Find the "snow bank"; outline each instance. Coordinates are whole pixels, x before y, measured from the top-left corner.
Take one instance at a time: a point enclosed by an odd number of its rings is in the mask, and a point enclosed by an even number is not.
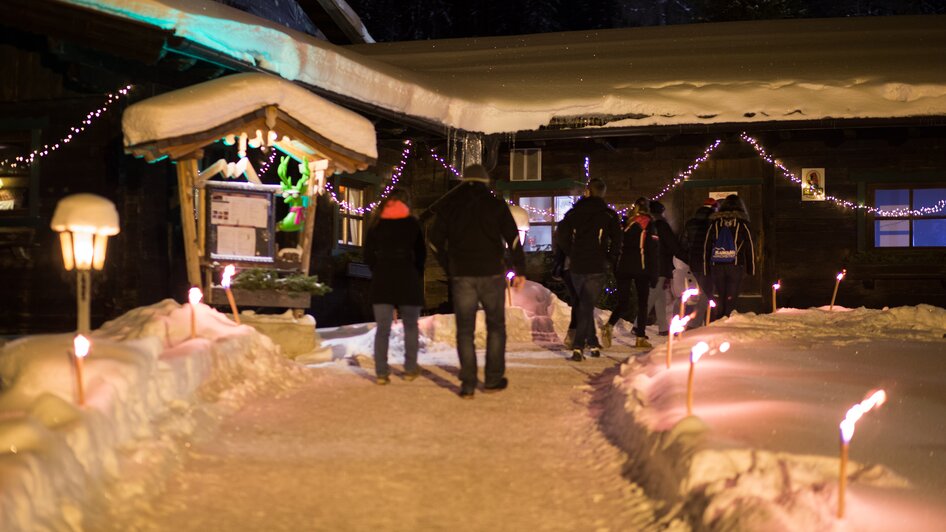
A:
[[[713,530],[938,530],[945,518],[946,484],[940,477],[946,466],[946,457],[937,452],[946,442],[942,418],[943,390],[946,320],[946,309],[923,306],[880,310],[856,309],[783,309],[773,315],[740,314],[687,333],[676,345],[671,369],[664,368],[666,349],[660,345],[647,356],[633,358],[621,366],[606,406],[602,425],[631,458],[631,477],[645,486],[651,496],[668,502],[666,514],[684,516],[695,528]],[[847,409],[877,387],[888,389],[889,404],[861,420],[851,444],[847,514],[843,521],[836,518],[838,462],[838,425]],[[685,403],[689,348],[699,340],[717,344],[725,339],[733,344],[731,351],[699,360],[695,374],[693,415],[687,415]]]
[[[143,493],[160,488],[165,474],[179,457],[180,449],[212,422],[241,405],[248,397],[266,390],[280,389],[301,379],[299,367],[285,360],[271,341],[247,326],[237,326],[206,305],[197,306],[198,339],[190,339],[190,307],[167,300],[147,307],[138,308],[106,324],[91,335],[92,349],[83,367],[86,406],[76,406],[76,379],[69,355],[73,334],[60,334],[28,337],[5,344],[0,352],[0,530],[81,530],[85,514],[102,509],[102,497],[127,501],[130,509]]]

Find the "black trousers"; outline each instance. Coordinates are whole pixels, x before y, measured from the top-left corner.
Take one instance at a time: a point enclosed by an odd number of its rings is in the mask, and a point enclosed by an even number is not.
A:
[[[710,273],[714,286],[718,294],[718,304],[714,318],[728,317],[735,308],[735,305],[738,298],[742,282],[746,272],[744,266],[732,264],[713,264],[710,269]]]
[[[628,276],[624,275],[616,277],[617,293],[617,305],[609,317],[608,323],[613,326],[624,316],[631,306],[630,299],[632,283],[636,291],[637,312],[636,316],[646,316],[647,312],[647,305],[649,290],[649,277],[645,272],[640,274]],[[641,337],[645,335],[644,330],[646,326],[646,319],[644,320],[636,320],[634,330],[636,336]]]

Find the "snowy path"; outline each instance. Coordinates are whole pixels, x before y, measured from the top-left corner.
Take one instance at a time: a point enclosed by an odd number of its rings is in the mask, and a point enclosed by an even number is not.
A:
[[[308,381],[286,394],[257,400],[224,422],[211,440],[193,443],[187,464],[169,481],[166,493],[147,505],[151,510],[113,516],[108,524],[97,523],[95,529],[200,531],[235,530],[656,530],[653,507],[638,487],[621,476],[625,457],[598,431],[592,398],[594,376],[614,367],[628,354],[626,349],[578,364],[565,361],[560,353],[538,350],[534,343],[508,355],[510,389],[497,394],[478,393],[474,401],[459,400],[454,366],[425,366],[426,373],[413,383],[401,380],[398,365],[391,386],[374,385],[372,368],[340,363],[312,369]]]

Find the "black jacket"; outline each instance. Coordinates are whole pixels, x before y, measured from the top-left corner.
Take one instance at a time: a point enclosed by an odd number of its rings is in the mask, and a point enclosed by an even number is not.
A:
[[[654,216],[654,223],[660,246],[659,255],[660,259],[659,262],[658,277],[672,277],[674,268],[673,259],[675,256],[682,259],[685,255],[684,251],[668,222],[661,215]]]
[[[430,244],[439,262],[450,276],[490,276],[504,274],[506,269],[504,256],[507,246],[510,252],[513,268],[517,275],[525,275],[525,258],[517,227],[507,204],[492,193],[485,183],[474,181],[464,181],[448,193],[434,208],[435,218],[429,234]]]
[[[570,272],[578,274],[605,273],[608,263],[616,265],[621,249],[623,238],[618,216],[605,202],[602,198],[591,196],[580,199],[565,215],[556,231],[556,242],[568,257],[570,262]]]
[[[623,231],[623,244],[621,254],[616,271],[617,277],[628,277],[646,274],[651,282],[655,284],[659,267],[659,244],[655,225],[652,218],[648,215],[641,215],[646,217],[646,228],[636,217],[629,220]]]
[[[709,218],[715,211],[709,205],[698,208],[693,217],[686,222],[684,229],[682,240],[685,256],[680,259],[687,263],[692,272],[703,273],[704,253],[704,247],[706,236],[710,223]]]
[[[364,250],[365,261],[372,270],[372,279],[369,296],[371,303],[401,305],[423,306],[423,273],[426,256],[426,248],[419,222],[413,216],[396,219],[381,219],[367,231]]]
[[[745,266],[747,273],[752,276],[755,272],[754,247],[747,216],[743,212],[737,211],[721,211],[711,215],[709,219],[710,223],[704,242],[704,273],[708,274],[712,266],[710,262],[713,246],[716,240],[720,227],[727,225],[733,229],[733,235],[736,247],[736,257],[735,264]]]

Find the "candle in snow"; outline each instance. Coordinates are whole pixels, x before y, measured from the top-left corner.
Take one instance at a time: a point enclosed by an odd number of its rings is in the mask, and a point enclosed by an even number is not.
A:
[[[716,304],[714,300],[710,299],[709,298],[707,305],[706,324],[709,325],[712,319],[712,309],[716,307]]]
[[[682,318],[674,316],[671,321],[668,333],[666,363],[666,367],[669,369],[671,365],[672,348],[673,340],[675,334],[682,333],[685,327],[686,323],[690,320],[690,316],[685,316]]]
[[[196,325],[196,305],[202,300],[202,293],[199,287],[192,287],[189,291],[188,296],[191,313],[191,338],[197,338]]]
[[[684,315],[685,310],[685,306],[690,297],[694,296],[699,294],[699,288],[690,288],[685,290],[681,296],[680,308],[679,312],[679,316],[681,319]]]
[[[235,266],[231,264],[225,267],[222,275],[221,284],[224,289],[228,299],[234,319],[237,324],[240,324],[239,312],[231,289],[231,279],[235,272]]]
[[[854,432],[856,422],[866,413],[875,408],[879,408],[886,400],[886,394],[884,390],[878,390],[870,394],[865,399],[848,410],[840,425],[840,453],[839,488],[837,518],[843,518],[845,510],[846,470],[849,444]]]
[[[781,288],[780,281],[778,281],[772,285],[772,311],[774,314],[777,310],[777,301],[776,297],[777,291]]]
[[[843,279],[846,274],[846,268],[842,272],[838,273],[836,277],[836,282],[833,293],[829,310],[833,310],[833,307],[835,303],[836,297],[838,290],[840,281]]]
[[[506,273],[507,295],[507,306],[512,306],[512,297],[511,284],[516,275],[514,271],[509,271]]]
[[[89,353],[91,345],[90,341],[84,336],[80,334],[74,338],[74,357],[77,382],[77,396],[79,405],[84,405],[84,389],[82,373],[83,364],[83,360]]]

